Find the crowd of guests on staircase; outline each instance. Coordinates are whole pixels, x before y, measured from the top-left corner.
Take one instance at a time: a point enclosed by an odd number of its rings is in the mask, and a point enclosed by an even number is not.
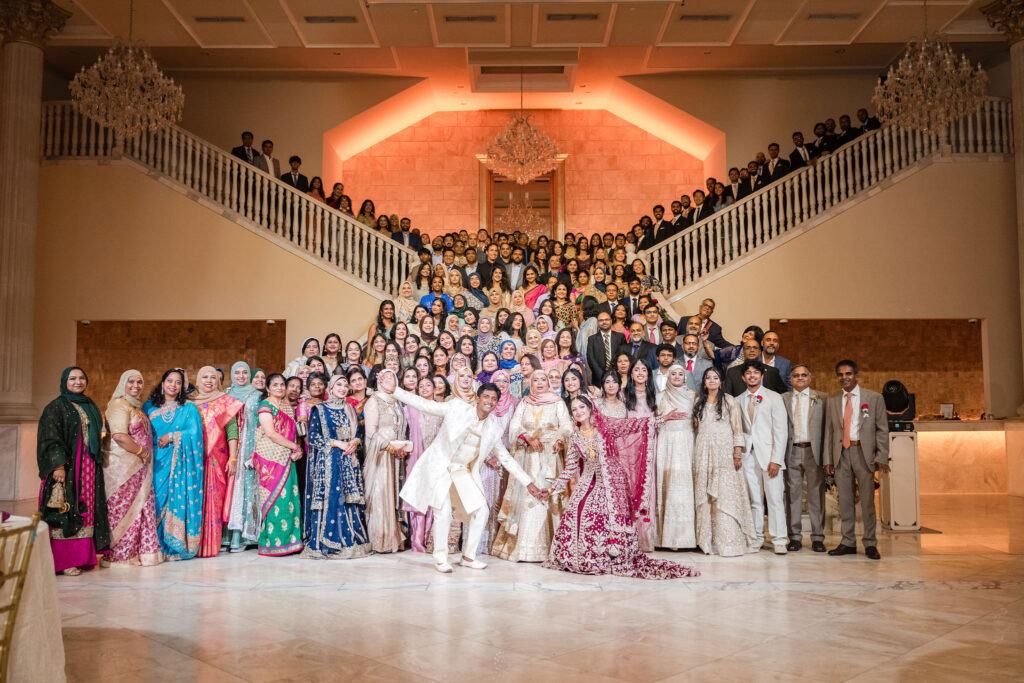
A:
[[[57,571],[73,575],[100,562],[147,565],[257,547],[260,555],[339,559],[407,550],[432,553],[438,571],[452,572],[449,553],[461,554],[460,566],[481,570],[480,554],[572,572],[654,578],[694,576],[695,570],[645,554],[658,548],[737,556],[767,548],[780,555],[802,549],[804,486],[813,551],[825,551],[825,480],[835,478],[843,535],[831,555],[856,554],[855,521],[859,497],[866,557],[879,559],[875,534],[874,475],[888,469],[887,423],[881,395],[859,385],[857,362],[844,358],[817,373],[835,373],[839,391],[829,395],[811,388],[812,368],[783,358],[780,332],[749,325],[734,345],[713,318],[716,302],[705,298],[695,315],[673,318],[656,297],[658,286],[640,259],[625,263],[625,235],[568,236],[559,241],[483,231],[442,236],[437,250],[423,249],[420,263],[393,299],[384,300],[366,334],[345,341],[336,333],[304,340],[298,355],[281,368],[201,367],[194,374],[172,367],[150,388],[137,370],[125,371],[103,414],[89,397],[86,371],[69,367],[60,380],[60,395],[45,408],[38,427],[40,506],[49,525]],[[485,256],[473,263],[454,246],[474,240]]]
[[[793,150],[785,157],[778,142],[769,142],[767,154],[759,150],[744,168],[730,168],[725,179],[707,177],[704,189],[697,189],[670,202],[668,213],[663,205],[654,205],[651,216],[645,215],[629,230],[639,251],[649,250],[687,228],[802,167],[815,165],[820,160],[865,133],[880,127],[879,120],[862,107],[856,111],[856,126],[849,115],[840,115],[837,121],[831,117],[813,125],[809,141],[802,131],[792,133]],[[288,170],[284,170],[279,159],[274,156],[273,140],[263,140],[259,152],[253,147],[254,137],[252,132],[242,132],[242,144],[231,150],[232,155],[256,167],[302,192],[355,219],[369,228],[389,235],[396,241],[415,250],[424,246],[420,228],[413,228],[411,218],[377,212],[373,199],[365,199],[355,214],[351,197],[345,194],[343,182],[335,182],[328,193],[321,176],[309,178],[301,173],[302,158],[293,154],[288,161]]]

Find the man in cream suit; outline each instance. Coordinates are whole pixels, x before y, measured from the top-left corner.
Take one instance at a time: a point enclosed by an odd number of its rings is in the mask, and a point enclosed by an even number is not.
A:
[[[444,417],[436,438],[420,457],[400,492],[400,496],[418,510],[433,508],[434,526],[434,557],[436,569],[445,574],[454,570],[448,560],[448,534],[454,510],[455,517],[468,525],[468,533],[463,542],[461,566],[482,570],[488,565],[474,558],[488,520],[489,512],[480,475],[480,469],[484,461],[492,468],[504,467],[539,500],[543,496],[530,477],[512,458],[501,442],[502,428],[490,415],[500,396],[500,391],[494,384],[486,383],[477,390],[478,399],[475,404],[457,398],[444,403],[426,400],[402,389],[396,389],[393,394],[398,400],[424,413]],[[472,375],[466,373],[455,380],[472,384]],[[493,453],[497,459],[488,458]]]
[[[822,459],[827,395],[810,388],[811,373],[807,365],[797,364],[791,371],[793,389],[782,395],[789,419],[789,435],[786,460],[786,485],[789,501],[789,551],[799,551],[802,546],[802,513],[803,483],[806,478],[808,509],[811,529],[812,551],[824,553],[824,509],[825,492]]]
[[[836,374],[842,391],[829,396],[825,440],[826,447],[825,462],[826,473],[835,476],[838,493],[842,528],[842,542],[828,554],[835,556],[856,554],[855,522],[856,514],[854,480],[860,492],[863,532],[862,540],[866,557],[875,560],[880,559],[876,539],[876,515],[874,499],[874,470],[889,472],[889,449],[888,422],[883,398],[880,394],[860,386],[858,382],[859,367],[853,360],[843,360],[836,364]]]
[[[747,482],[755,531],[760,542],[764,543],[764,513],[763,498],[767,500],[768,514],[768,527],[775,553],[782,555],[787,553],[787,531],[786,526],[784,469],[787,443],[788,423],[786,410],[781,395],[761,385],[765,367],[757,360],[745,360],[743,366],[743,379],[747,389],[737,399],[744,420],[745,448],[742,458],[742,468]]]

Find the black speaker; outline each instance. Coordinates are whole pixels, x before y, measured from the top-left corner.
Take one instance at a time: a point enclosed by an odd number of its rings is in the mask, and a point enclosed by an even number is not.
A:
[[[890,380],[884,385],[882,393],[885,403],[890,432],[907,431],[914,431],[913,421],[916,415],[916,406],[915,397],[899,380]]]

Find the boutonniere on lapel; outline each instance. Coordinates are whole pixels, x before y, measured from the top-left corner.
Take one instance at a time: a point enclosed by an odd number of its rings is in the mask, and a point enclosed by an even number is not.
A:
[[[756,395],[755,399],[755,403],[758,405],[762,403],[763,399],[764,398],[760,395]]]
[[[863,419],[865,419],[869,417],[869,407],[867,403],[861,405],[862,420]]]
[[[820,396],[814,395],[810,397],[810,402],[813,406],[814,405],[821,403],[821,399]]]

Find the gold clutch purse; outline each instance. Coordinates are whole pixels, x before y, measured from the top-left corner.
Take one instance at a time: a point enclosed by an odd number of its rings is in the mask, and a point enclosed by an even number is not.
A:
[[[66,494],[64,482],[55,482],[51,490],[50,496],[47,502],[47,507],[59,510],[60,514],[65,514],[70,511],[70,506],[66,500]]]

